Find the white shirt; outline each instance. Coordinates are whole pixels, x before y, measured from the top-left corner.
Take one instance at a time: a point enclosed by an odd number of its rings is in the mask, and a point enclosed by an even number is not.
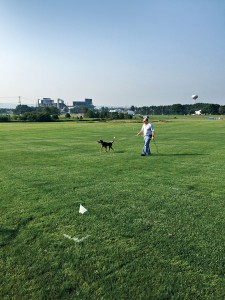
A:
[[[153,134],[152,133],[154,130],[154,126],[152,124],[148,123],[147,124],[143,124],[142,128],[143,132],[144,137],[145,136],[149,136]]]

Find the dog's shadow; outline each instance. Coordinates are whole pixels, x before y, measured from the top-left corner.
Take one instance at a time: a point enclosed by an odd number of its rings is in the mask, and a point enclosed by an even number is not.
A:
[[[103,151],[99,153],[105,153],[118,154],[122,154],[127,152],[128,151],[118,150],[115,150],[111,151]]]
[[[126,151],[120,150],[115,150],[115,153],[126,153]]]

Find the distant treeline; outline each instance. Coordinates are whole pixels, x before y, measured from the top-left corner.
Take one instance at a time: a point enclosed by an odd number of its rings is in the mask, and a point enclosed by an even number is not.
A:
[[[155,115],[188,115],[195,114],[195,111],[197,111],[201,110],[202,115],[203,114],[212,114],[216,115],[220,114],[221,115],[225,114],[225,106],[217,104],[203,103],[198,103],[194,104],[176,104],[164,106],[153,106],[147,107],[149,106],[139,107],[131,106],[131,110],[138,114]]]
[[[197,103],[195,104],[186,104],[184,105],[180,104],[176,104],[164,106],[147,106],[139,107],[131,106],[128,110],[133,111],[136,115],[188,115],[195,114],[195,111],[201,110],[201,114],[206,114],[221,115],[225,114],[225,106],[217,104],[203,103]],[[80,108],[80,113],[83,113],[85,117],[94,118],[123,119],[125,118],[128,119],[133,117],[129,115],[121,110],[119,110],[111,113],[109,107],[103,107],[100,109],[89,110],[88,108]]]
[[[225,105],[223,106],[218,104],[200,103],[194,104],[186,104],[184,105],[180,104],[176,104],[164,106],[148,106],[138,107],[132,106],[128,109],[135,113],[135,115],[188,115],[195,114],[195,111],[201,110],[201,114],[206,114],[221,115],[225,114]],[[122,111],[114,112],[110,112],[109,108],[105,107],[100,108],[102,109],[95,110],[91,110],[85,109],[83,112],[86,117],[92,118],[125,119],[131,118],[133,117]]]
[[[162,106],[148,106],[138,107],[132,106],[128,109],[135,113],[135,115],[188,115],[195,114],[195,111],[201,110],[201,114],[224,115],[225,113],[225,105],[214,104],[206,103],[197,103],[195,104],[177,104]],[[30,107],[26,105],[19,105],[14,109],[0,109],[0,122],[7,122],[12,120],[27,121],[33,122],[37,121],[39,122],[43,121],[46,122],[57,121],[62,113],[60,110],[55,107]],[[85,107],[81,107],[76,113],[81,113],[85,118],[106,119],[133,119],[132,115],[129,114],[121,109],[117,111],[111,112],[108,107],[103,107],[99,109],[89,109]],[[69,111],[67,107],[64,112],[65,114],[65,118],[69,118],[71,117],[70,113],[74,113],[73,109]]]
[[[18,121],[39,122],[50,122],[58,120],[58,115],[59,117],[60,111],[55,107],[48,107],[42,108],[38,107],[38,108],[34,107],[30,107],[26,105],[19,105],[14,109],[0,109],[0,122]]]

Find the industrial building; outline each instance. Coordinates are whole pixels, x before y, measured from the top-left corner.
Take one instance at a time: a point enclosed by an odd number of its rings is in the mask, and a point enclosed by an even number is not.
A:
[[[94,109],[94,106],[92,102],[92,99],[90,99],[86,98],[85,101],[73,101],[73,107],[85,107],[90,109]]]
[[[56,107],[61,110],[62,109],[67,105],[64,104],[64,100],[58,98],[56,103],[53,99],[49,98],[44,98],[42,99],[38,99],[38,107],[52,107],[52,106]]]

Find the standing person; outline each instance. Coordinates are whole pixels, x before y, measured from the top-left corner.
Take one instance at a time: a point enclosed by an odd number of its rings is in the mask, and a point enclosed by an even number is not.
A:
[[[144,138],[144,145],[141,156],[151,155],[150,147],[149,145],[152,138],[153,141],[154,137],[154,126],[150,123],[149,122],[147,117],[146,116],[143,120],[143,125],[140,131],[140,132],[137,133],[137,137],[138,136],[142,134],[143,134]]]

